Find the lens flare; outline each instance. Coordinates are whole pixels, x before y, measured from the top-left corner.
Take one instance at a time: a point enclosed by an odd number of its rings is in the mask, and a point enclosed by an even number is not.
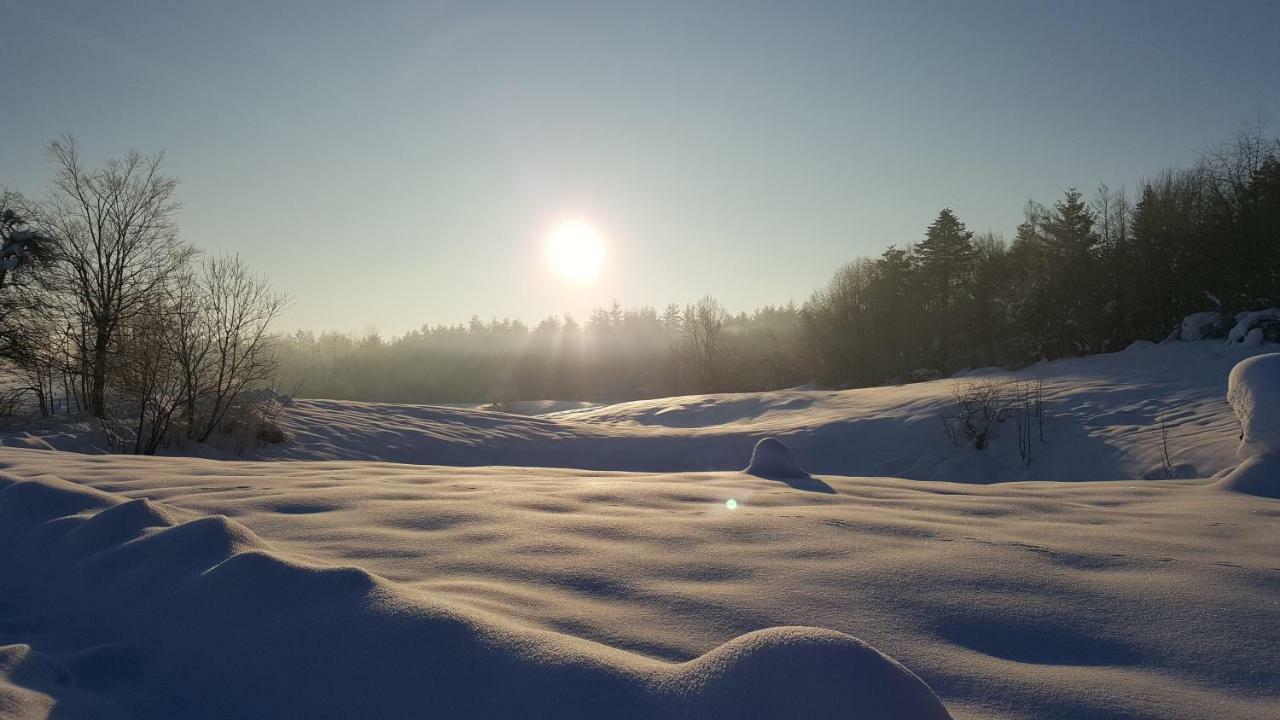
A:
[[[732,511],[738,509],[738,502],[733,498],[729,498],[725,503],[727,508]]]

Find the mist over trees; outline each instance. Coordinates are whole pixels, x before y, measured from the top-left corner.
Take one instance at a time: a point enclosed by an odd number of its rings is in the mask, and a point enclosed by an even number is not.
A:
[[[131,153],[96,168],[86,166],[74,142],[65,138],[49,146],[56,177],[42,200],[4,191],[0,195],[0,364],[17,385],[0,386],[0,414],[18,398],[28,399],[43,412],[84,412],[98,418],[126,450],[149,452],[182,439],[204,442],[252,422],[254,390],[271,387],[309,397],[416,403],[496,403],[537,399],[612,401],[705,392],[755,391],[802,385],[849,387],[928,379],[973,366],[1021,366],[1041,359],[1120,350],[1135,340],[1163,340],[1188,313],[1214,309],[1225,314],[1280,305],[1280,142],[1253,128],[1206,154],[1193,167],[1160,171],[1128,189],[1101,186],[1090,195],[1071,187],[1049,205],[1029,200],[1011,240],[996,232],[974,232],[951,207],[923,223],[919,240],[843,266],[806,302],[733,313],[711,296],[662,308],[613,306],[594,310],[587,318],[550,317],[530,326],[519,320],[473,318],[466,324],[425,326],[398,337],[303,331],[272,336],[271,326],[288,301],[234,257],[207,258],[181,240],[175,222],[177,181],[163,174],[163,156]]]
[[[804,372],[791,361],[798,341],[798,306],[764,307],[750,314],[731,315],[709,296],[687,306],[669,305],[660,313],[651,307],[625,308],[617,304],[596,310],[582,324],[571,317],[547,317],[532,328],[517,320],[483,320],[474,316],[467,325],[424,327],[388,341],[373,333],[357,337],[339,333],[298,332],[278,338],[276,353],[281,362],[280,388],[307,396],[401,402],[494,403],[526,399],[620,400],[697,392],[760,390],[804,383]]]

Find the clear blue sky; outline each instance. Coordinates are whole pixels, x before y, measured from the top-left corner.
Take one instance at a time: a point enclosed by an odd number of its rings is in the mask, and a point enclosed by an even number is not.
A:
[[[424,323],[461,322],[473,314],[530,320],[607,303],[662,305],[714,294],[733,310],[807,298],[842,262],[917,240],[939,209],[950,205],[972,229],[1012,233],[1027,198],[1052,201],[1068,186],[1120,185],[1194,158],[1260,112],[1280,121],[1280,2],[1065,2],[815,3],[687,2],[571,3],[85,2],[0,0],[0,185],[38,194],[52,175],[43,149],[58,133],[72,133],[94,160],[135,149],[168,151],[170,171],[182,179],[184,237],[206,250],[239,252],[296,300],[281,326],[397,333]],[[609,240],[605,271],[596,286],[575,289],[555,279],[542,260],[547,225],[570,212],[591,220]]]

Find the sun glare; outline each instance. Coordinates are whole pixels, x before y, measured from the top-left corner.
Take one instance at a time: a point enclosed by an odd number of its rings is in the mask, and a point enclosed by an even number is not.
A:
[[[555,273],[564,280],[578,284],[591,284],[597,280],[602,268],[605,250],[603,239],[594,227],[581,221],[574,220],[559,224],[549,233],[547,241],[547,256],[549,264]]]

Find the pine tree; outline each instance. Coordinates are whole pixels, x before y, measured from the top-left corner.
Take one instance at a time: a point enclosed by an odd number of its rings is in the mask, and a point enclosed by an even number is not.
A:
[[[1101,343],[1102,312],[1106,301],[1100,301],[1100,284],[1096,259],[1099,237],[1094,230],[1095,218],[1093,213],[1075,188],[1070,188],[1039,225],[1039,238],[1047,263],[1042,310],[1046,311],[1045,340],[1042,352],[1051,356],[1077,355],[1095,351]]]
[[[925,239],[915,249],[919,275],[925,295],[925,307],[933,348],[932,359],[945,369],[953,362],[955,353],[951,346],[954,327],[966,313],[972,281],[972,271],[976,252],[972,241],[973,235],[958,218],[950,208],[944,208],[927,230]]]

